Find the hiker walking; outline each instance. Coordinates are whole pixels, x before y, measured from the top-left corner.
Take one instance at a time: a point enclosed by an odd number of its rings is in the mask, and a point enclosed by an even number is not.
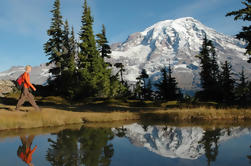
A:
[[[31,66],[29,65],[28,64],[25,68],[25,72],[19,77],[17,81],[18,83],[22,82],[23,84],[22,88],[22,92],[19,99],[17,104],[16,107],[15,111],[19,111],[20,107],[23,105],[26,100],[28,100],[33,107],[38,111],[40,111],[40,109],[36,103],[33,95],[29,92],[29,88],[31,87],[35,92],[36,90],[36,89],[30,82],[30,77],[29,73],[31,72]]]
[[[22,143],[22,146],[19,146],[17,152],[18,157],[29,166],[33,166],[32,161],[32,156],[36,149],[37,149],[37,145],[32,149],[31,150],[31,146],[35,136],[32,135],[27,137],[25,136],[20,136],[20,139]]]

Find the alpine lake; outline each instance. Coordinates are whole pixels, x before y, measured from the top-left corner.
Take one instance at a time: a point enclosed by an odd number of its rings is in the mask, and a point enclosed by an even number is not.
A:
[[[44,128],[24,130],[9,130],[0,132],[0,166],[25,166],[31,163],[35,166],[131,166],[211,166],[246,166],[251,165],[251,125],[234,124],[230,125],[222,125],[218,124],[214,125],[194,124],[186,123],[184,126],[177,123],[128,122],[124,124],[93,124],[76,125],[53,128]]]

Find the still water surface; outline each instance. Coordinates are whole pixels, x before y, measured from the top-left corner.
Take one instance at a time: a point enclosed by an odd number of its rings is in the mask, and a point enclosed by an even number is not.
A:
[[[54,131],[52,133],[40,132],[25,132],[10,134],[0,133],[0,166],[25,166],[30,162],[37,166],[96,166],[100,165],[105,166],[164,166],[170,165],[175,166],[205,166],[209,165],[216,166],[246,166],[251,165],[251,127],[232,127],[222,128],[204,129],[200,127],[180,127],[160,125],[143,125],[138,123],[134,123],[116,128],[95,128],[82,126],[77,129],[65,129],[58,132]]]

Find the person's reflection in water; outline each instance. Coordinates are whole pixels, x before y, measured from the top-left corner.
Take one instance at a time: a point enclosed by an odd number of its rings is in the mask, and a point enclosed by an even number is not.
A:
[[[35,151],[37,148],[37,144],[31,151],[31,147],[34,137],[36,136],[32,136],[32,135],[27,137],[25,136],[20,136],[21,142],[22,142],[22,146],[19,146],[17,152],[18,157],[22,159],[22,161],[23,161],[29,166],[35,166],[31,163],[32,161],[32,155]]]

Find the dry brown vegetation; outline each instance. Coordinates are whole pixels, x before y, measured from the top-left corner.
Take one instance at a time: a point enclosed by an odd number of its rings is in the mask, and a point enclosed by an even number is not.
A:
[[[206,106],[191,108],[177,108],[178,104],[176,101],[161,103],[155,103],[151,101],[127,100],[120,100],[110,99],[106,100],[100,99],[88,99],[84,101],[80,101],[79,103],[71,103],[60,97],[48,96],[50,97],[36,97],[36,100],[42,108],[42,112],[36,112],[30,107],[22,107],[21,112],[12,112],[17,101],[18,95],[11,95],[8,97],[0,98],[3,104],[0,104],[0,130],[13,129],[46,127],[59,126],[63,126],[72,124],[91,123],[92,126],[97,124],[114,122],[125,123],[132,121],[146,121],[163,122],[175,122],[175,125],[189,123],[203,123],[207,124],[218,121],[222,122],[224,121],[229,123],[246,122],[251,120],[251,109],[238,109],[234,108],[220,109],[216,109],[212,107],[204,107]]]
[[[72,124],[89,123],[119,122],[126,122],[134,120],[137,121],[141,121],[170,122],[175,121],[181,123],[185,121],[190,122],[197,122],[224,121],[232,122],[245,121],[251,120],[251,109],[219,109],[202,107],[194,108],[181,108],[183,109],[175,108],[165,109],[160,107],[152,109],[144,109],[141,107],[132,109],[128,106],[114,107],[116,109],[112,109],[111,110],[112,106],[108,107],[101,107],[104,109],[101,111],[93,111],[87,107],[80,107],[76,110],[72,111],[71,107],[61,107],[52,106],[50,107],[42,106],[42,112],[31,111],[34,109],[30,107],[22,107],[21,112],[13,112],[14,106],[9,106],[0,104],[0,130],[12,129],[29,128],[47,127],[58,126],[63,126]],[[120,107],[122,110],[121,112]]]
[[[63,125],[82,123],[82,120],[78,113],[60,110],[54,109],[44,109],[43,111],[39,112],[33,111],[33,108],[27,108],[26,106],[24,110],[22,107],[22,111],[18,112],[13,112],[14,107],[12,106],[5,106],[4,109],[2,105],[1,104],[0,113],[0,130],[10,129],[29,128],[45,127],[58,126],[65,126]]]

